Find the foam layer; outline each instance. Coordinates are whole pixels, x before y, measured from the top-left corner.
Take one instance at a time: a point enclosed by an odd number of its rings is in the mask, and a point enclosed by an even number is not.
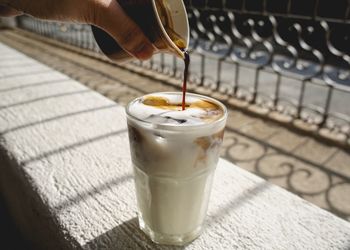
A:
[[[135,118],[155,124],[166,125],[175,125],[179,126],[198,125],[211,123],[218,120],[224,116],[224,112],[223,108],[209,99],[197,95],[189,94],[186,95],[186,109],[182,110],[182,93],[157,93],[155,94],[147,95],[137,99],[129,105],[128,110],[129,114]]]

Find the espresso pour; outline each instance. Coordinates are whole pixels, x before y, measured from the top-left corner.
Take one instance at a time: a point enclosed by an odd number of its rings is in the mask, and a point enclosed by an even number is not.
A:
[[[186,96],[187,88],[188,72],[189,68],[190,58],[188,51],[184,51],[185,58],[184,61],[185,65],[184,72],[184,76],[182,90],[182,110],[185,110],[186,106]]]
[[[188,72],[190,59],[187,51],[189,36],[189,28],[187,16],[184,4],[181,0],[117,0],[120,5],[126,13],[140,28],[157,50],[156,52],[169,53],[176,55],[184,60],[185,66],[182,93],[183,93],[182,104],[182,110],[185,110],[186,104],[186,96]],[[109,34],[99,28],[92,26],[92,30],[96,41],[102,52],[113,61],[119,62],[128,61],[133,57],[125,51],[123,49]]]

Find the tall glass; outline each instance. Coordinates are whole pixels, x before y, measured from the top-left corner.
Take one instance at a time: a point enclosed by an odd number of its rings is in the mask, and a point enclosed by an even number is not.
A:
[[[214,172],[218,161],[220,146],[222,142],[227,115],[227,111],[224,105],[211,98],[193,94],[187,94],[187,99],[195,98],[209,102],[217,106],[222,112],[222,117],[213,120],[207,119],[204,124],[193,124],[183,125],[186,123],[172,124],[162,124],[156,119],[152,121],[141,119],[130,111],[132,106],[141,101],[143,97],[137,98],[126,107],[131,154],[134,173],[138,210],[139,224],[141,229],[156,243],[175,245],[183,245],[193,240],[200,235],[208,204]],[[175,98],[181,99],[183,93],[164,93]],[[154,93],[155,96],[163,93]],[[204,108],[199,105],[199,109]]]

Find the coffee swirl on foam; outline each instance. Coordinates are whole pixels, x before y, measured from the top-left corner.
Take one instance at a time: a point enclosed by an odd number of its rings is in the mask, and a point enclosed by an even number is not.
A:
[[[182,111],[182,104],[181,95],[168,93],[162,93],[160,94],[147,95],[136,100],[129,108],[129,112],[135,117],[141,120],[157,124],[168,125],[176,125],[180,126],[208,124],[220,119],[224,116],[224,110],[218,105],[208,100],[195,95],[188,95],[186,98],[186,109]]]

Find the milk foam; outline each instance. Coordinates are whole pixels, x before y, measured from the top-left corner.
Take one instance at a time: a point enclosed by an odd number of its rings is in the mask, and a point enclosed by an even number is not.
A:
[[[191,94],[186,94],[186,109],[182,110],[181,106],[182,96],[180,93],[157,93],[155,94],[147,95],[140,98],[131,103],[128,108],[129,114],[138,119],[155,124],[185,126],[207,124],[220,119],[224,116],[224,109],[209,99],[202,98],[199,96]]]

